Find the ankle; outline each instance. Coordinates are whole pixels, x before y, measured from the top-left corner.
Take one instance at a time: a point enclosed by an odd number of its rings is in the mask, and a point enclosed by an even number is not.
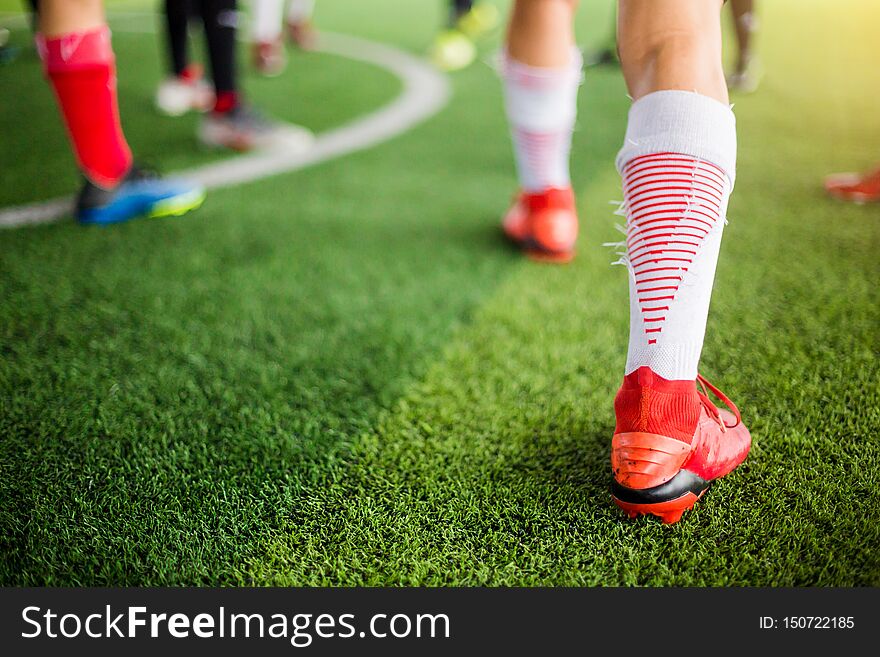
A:
[[[225,114],[235,109],[239,104],[239,98],[237,92],[231,91],[222,91],[217,93],[215,103],[213,110],[213,114]]]
[[[191,83],[201,78],[202,74],[202,67],[197,64],[189,64],[177,76],[180,81],[187,83]]]
[[[658,434],[690,443],[699,420],[701,406],[695,382],[680,380],[667,380],[653,372],[649,367],[641,367],[624,377],[623,383],[615,399],[616,428],[615,433],[641,432]]]
[[[527,192],[525,195],[525,201],[531,211],[538,211],[548,209],[572,209],[574,206],[574,197],[572,188],[568,186],[566,187],[549,187],[539,192]]]

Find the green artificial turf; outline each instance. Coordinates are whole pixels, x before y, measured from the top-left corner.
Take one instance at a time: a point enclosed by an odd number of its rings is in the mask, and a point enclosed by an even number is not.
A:
[[[212,191],[203,209],[182,219],[135,222],[106,229],[85,229],[70,222],[0,231],[0,584],[281,584],[524,585],[880,585],[880,470],[878,369],[880,208],[828,201],[821,192],[821,178],[831,170],[865,168],[880,158],[876,58],[869,26],[880,20],[880,7],[869,1],[775,0],[762,6],[761,49],[766,75],[758,94],[734,98],[740,130],[739,169],[718,274],[701,370],[739,404],[756,440],[749,460],[672,527],[648,518],[630,522],[610,503],[608,453],[614,421],[611,403],[621,376],[627,337],[626,274],[602,243],[617,239],[610,201],[621,197],[612,159],[621,142],[629,103],[618,69],[586,72],[572,166],[584,231],[577,260],[565,268],[523,261],[498,235],[497,220],[513,190],[513,170],[497,79],[485,63],[455,75],[451,105],[423,126],[372,150],[243,186]],[[27,57],[0,68],[2,145],[0,206],[72,192],[77,177],[36,62]],[[295,58],[280,81],[246,80],[252,97],[275,114],[323,131],[388,102],[399,90],[392,76],[368,66],[316,54]],[[154,36],[116,31],[123,113],[133,147],[169,170],[221,157],[195,151],[194,121],[154,118],[148,103],[160,70]],[[321,0],[317,17],[322,26],[424,51],[440,18],[439,0]],[[582,43],[599,43],[611,9],[591,2],[578,19]]]

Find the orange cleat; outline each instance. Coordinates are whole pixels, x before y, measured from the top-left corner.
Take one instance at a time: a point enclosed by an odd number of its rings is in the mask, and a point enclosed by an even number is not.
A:
[[[574,256],[574,249],[578,231],[578,221],[571,187],[563,189],[550,188],[540,193],[520,193],[512,206],[503,218],[502,227],[508,237],[523,248],[527,255],[532,259],[545,262],[564,263],[571,261]]]
[[[825,190],[832,196],[838,199],[861,204],[880,201],[880,167],[873,172],[863,175],[851,173],[837,174],[827,177],[824,184]]]
[[[615,400],[617,426],[612,442],[611,461],[613,474],[612,495],[614,502],[631,517],[653,513],[669,524],[677,522],[685,511],[693,506],[707,490],[712,481],[730,473],[747,457],[751,444],[750,432],[743,424],[738,409],[724,394],[699,375],[696,382],[665,380],[646,366],[626,376]],[[708,398],[707,387],[733,412],[718,409]]]

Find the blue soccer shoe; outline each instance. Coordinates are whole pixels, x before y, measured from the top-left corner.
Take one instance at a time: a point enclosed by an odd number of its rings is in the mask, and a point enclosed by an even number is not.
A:
[[[153,217],[180,216],[200,206],[205,198],[205,188],[199,184],[175,178],[166,179],[135,166],[118,186],[109,190],[101,188],[87,180],[77,199],[75,214],[79,223],[105,225],[123,222],[140,217]]]

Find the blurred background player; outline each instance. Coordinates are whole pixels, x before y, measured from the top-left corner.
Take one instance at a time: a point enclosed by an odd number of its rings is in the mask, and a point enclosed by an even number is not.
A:
[[[196,0],[166,0],[164,4],[165,31],[167,46],[169,76],[161,82],[157,90],[155,102],[158,109],[167,116],[180,116],[190,111],[206,112],[214,105],[215,97],[213,87],[203,79],[203,70],[201,64],[189,62],[189,22],[194,12]]]
[[[156,106],[162,112],[171,116],[178,116],[190,110],[210,110],[202,117],[198,130],[198,138],[204,145],[242,151],[268,147],[277,142],[282,133],[280,125],[268,119],[244,102],[239,86],[236,65],[236,36],[238,17],[236,0],[165,0],[166,33],[169,58],[170,76],[160,84],[156,94]],[[202,18],[207,46],[213,90],[212,95],[201,80],[199,67],[190,63],[187,50],[189,21],[193,10]]]
[[[614,4],[615,9],[612,13],[610,28],[606,34],[600,47],[591,53],[586,53],[584,62],[585,66],[614,66],[619,65],[619,61],[617,51],[616,34],[617,24],[616,0],[611,0]]]
[[[826,178],[824,186],[827,192],[836,199],[862,204],[872,202],[880,202],[880,166],[866,174],[850,173],[835,174]]]
[[[496,27],[499,18],[497,7],[487,2],[475,2],[471,0],[451,0],[449,8],[449,16],[445,27],[436,37],[429,54],[434,65],[443,71],[453,71],[465,68],[475,61],[477,53],[475,41]]]
[[[0,27],[0,64],[10,62],[16,58],[19,52],[19,49],[9,44],[10,32],[6,27]]]
[[[260,73],[269,77],[281,74],[286,66],[286,52],[284,46],[283,23],[290,41],[300,49],[311,50],[316,47],[317,34],[312,22],[314,7],[314,0],[290,0],[284,16],[284,0],[251,0],[251,19],[252,61],[254,68]]]
[[[37,7],[38,12],[36,43],[46,76],[52,87],[66,127],[75,156],[85,181],[76,203],[75,214],[81,223],[105,224],[121,222],[140,216],[180,215],[199,206],[206,195],[202,186],[180,180],[163,179],[136,167],[121,127],[117,99],[115,58],[101,0],[40,0]]]
[[[573,257],[578,225],[569,173],[569,157],[577,107],[577,95],[582,77],[582,57],[574,41],[573,16],[576,0],[519,0],[513,5],[501,67],[507,116],[510,127],[519,182],[519,192],[516,201],[502,221],[505,233],[535,259],[566,263]]]
[[[744,93],[750,93],[756,90],[760,81],[760,64],[753,51],[753,38],[757,28],[757,16],[755,12],[755,0],[729,0],[734,23],[737,51],[734,68],[727,78],[728,87],[732,90]]]
[[[312,18],[314,10],[314,0],[289,0],[286,18],[287,35],[292,43],[303,50],[311,50],[316,46],[317,32],[313,25]]]
[[[623,182],[626,237],[620,256],[629,271],[630,335],[624,381],[614,401],[616,423],[611,452],[613,501],[630,515],[653,514],[673,523],[700,498],[712,481],[731,472],[747,455],[752,441],[733,403],[697,373],[727,206],[734,183],[736,164],[736,129],[722,65],[720,13],[724,0],[619,0],[618,42],[622,71],[632,100],[624,142],[615,162]],[[535,258],[568,261],[574,254],[577,222],[567,168],[582,60],[573,39],[574,0],[517,0],[513,8],[501,74],[522,193],[504,221],[504,231]],[[707,396],[710,390],[733,411],[719,410]]]

